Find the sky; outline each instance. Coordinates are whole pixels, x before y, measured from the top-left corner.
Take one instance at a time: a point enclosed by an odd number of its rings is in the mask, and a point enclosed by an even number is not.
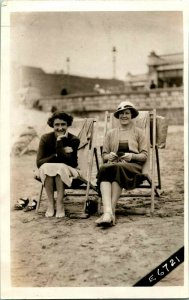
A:
[[[116,56],[116,78],[124,80],[127,73],[140,74],[147,72],[147,58],[150,52],[154,51],[159,55],[183,52],[183,35],[182,12],[170,11],[154,12],[138,11],[128,12],[124,11],[118,12],[51,12],[11,13],[11,60],[19,64],[39,67],[48,72],[53,72],[63,70],[67,73],[67,65],[66,60],[69,56],[70,61],[69,66],[70,70],[70,74],[90,77],[109,78],[113,78],[113,64],[112,60],[113,56],[112,49],[115,45],[117,51]]]

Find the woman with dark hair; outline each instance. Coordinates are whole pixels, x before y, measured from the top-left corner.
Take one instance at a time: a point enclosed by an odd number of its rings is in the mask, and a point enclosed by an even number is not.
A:
[[[103,159],[104,163],[100,169],[97,177],[97,181],[103,204],[103,215],[96,221],[96,225],[103,226],[115,225],[115,210],[116,204],[121,194],[123,188],[127,190],[135,188],[142,180],[142,166],[147,158],[147,142],[144,134],[142,130],[136,126],[132,120],[138,116],[138,112],[132,103],[125,101],[120,104],[114,114],[115,118],[119,119],[119,128],[115,128],[109,131],[106,136],[103,147]]]
[[[56,217],[60,218],[65,216],[64,204],[63,202],[64,194],[64,190],[66,186],[70,187],[72,183],[73,178],[77,178],[79,174],[79,170],[77,170],[77,152],[80,142],[78,138],[67,131],[68,127],[72,125],[73,120],[72,116],[64,112],[55,111],[48,120],[47,124],[54,129],[53,132],[48,133],[43,135],[41,138],[37,155],[37,167],[39,168],[39,172],[41,180],[45,187],[48,199],[48,205],[47,210],[45,216],[50,217],[54,216],[55,212],[54,191],[54,187],[55,185],[57,190],[56,213]]]

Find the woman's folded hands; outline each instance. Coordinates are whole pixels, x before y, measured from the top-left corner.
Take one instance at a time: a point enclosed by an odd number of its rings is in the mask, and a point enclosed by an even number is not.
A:
[[[118,155],[116,153],[112,152],[108,153],[110,154],[106,154],[106,159],[110,162],[112,162],[117,161],[118,157]]]
[[[130,162],[132,158],[132,153],[126,153],[119,158],[121,162],[122,161]]]
[[[124,155],[120,156],[119,156],[114,152],[110,152],[109,154],[105,154],[104,156],[104,160],[112,163],[121,162],[130,162],[132,158],[132,153],[124,153]]]
[[[113,162],[117,160],[118,159],[118,155],[116,153],[112,152],[108,153],[104,153],[103,156],[103,160],[105,163],[108,162]]]

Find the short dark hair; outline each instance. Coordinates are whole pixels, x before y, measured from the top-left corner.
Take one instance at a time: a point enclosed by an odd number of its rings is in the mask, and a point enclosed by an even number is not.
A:
[[[53,128],[54,122],[55,119],[59,119],[64,120],[67,124],[67,126],[71,126],[73,121],[73,117],[70,115],[62,111],[56,111],[56,113],[55,111],[49,119],[48,118],[47,124],[51,127]]]

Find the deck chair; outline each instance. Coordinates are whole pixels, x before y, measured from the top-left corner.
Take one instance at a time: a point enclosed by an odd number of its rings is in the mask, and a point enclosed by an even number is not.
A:
[[[99,165],[97,153],[96,142],[96,135],[98,123],[98,118],[86,118],[84,119],[74,119],[72,126],[68,129],[70,133],[76,135],[80,140],[80,144],[78,150],[78,166],[81,171],[82,175],[73,180],[71,187],[66,188],[66,195],[68,190],[70,195],[80,196],[84,195],[84,204],[83,211],[85,214],[88,198],[90,191],[97,192],[96,185],[91,182],[93,165],[94,161],[96,162],[96,167],[99,171]],[[41,188],[39,196],[37,203],[36,212],[38,212],[42,196],[44,186],[41,183]],[[41,182],[39,175],[35,175],[34,178]]]
[[[133,194],[127,192],[127,193],[122,192],[121,197],[139,197],[143,196],[147,197],[151,197],[151,213],[154,214],[154,199],[155,193],[159,198],[160,194],[159,192],[161,189],[161,185],[160,166],[159,159],[158,146],[156,143],[156,111],[155,109],[151,111],[140,111],[138,116],[132,121],[139,127],[143,129],[147,138],[148,144],[148,152],[149,154],[147,159],[143,166],[142,172],[145,179],[141,185],[136,188],[151,189],[151,193]],[[115,128],[119,126],[119,120],[115,119],[112,113],[105,112],[105,116],[104,137],[107,131],[112,128]],[[155,183],[155,162],[157,167],[157,183]],[[103,148],[101,145],[101,156],[102,154]]]

